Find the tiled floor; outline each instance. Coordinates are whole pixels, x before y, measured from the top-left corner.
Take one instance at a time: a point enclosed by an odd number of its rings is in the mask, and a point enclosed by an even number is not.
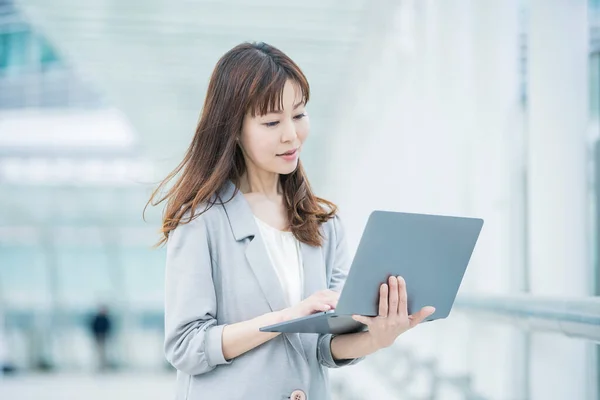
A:
[[[136,399],[153,400],[168,400],[174,398],[174,374],[144,373],[117,373],[93,375],[83,374],[60,374],[28,375],[0,378],[0,400],[7,400],[106,400]]]
[[[169,400],[174,398],[175,373],[142,373],[120,372],[118,373],[94,374],[84,373],[26,374],[9,377],[0,378],[0,400],[128,400],[132,399],[155,400]],[[344,400],[399,399],[394,395],[379,381],[380,377],[373,373],[372,369],[368,368],[367,363],[359,363],[358,365],[331,371],[332,400]]]

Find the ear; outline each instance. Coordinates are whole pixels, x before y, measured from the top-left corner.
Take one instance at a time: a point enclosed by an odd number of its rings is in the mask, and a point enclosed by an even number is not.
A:
[[[241,137],[239,134],[236,138],[236,144],[242,152],[243,153],[244,153],[244,149],[242,145]]]

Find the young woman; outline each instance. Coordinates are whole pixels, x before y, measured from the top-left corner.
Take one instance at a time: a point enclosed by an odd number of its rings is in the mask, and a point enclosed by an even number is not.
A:
[[[199,124],[184,159],[156,190],[149,202],[155,205],[167,200],[162,229],[162,243],[167,243],[165,318],[165,351],[167,359],[177,370],[177,399],[268,399],[321,400],[330,398],[327,369],[353,364],[369,354],[391,345],[397,336],[416,325],[432,313],[431,307],[411,316],[407,315],[406,292],[403,278],[393,277],[380,288],[379,317],[353,317],[368,326],[368,331],[346,335],[284,334],[259,332],[260,327],[334,308],[350,264],[344,232],[334,204],[315,196],[300,162],[302,146],[309,134],[309,121],[306,106],[309,99],[309,84],[299,67],[281,51],[264,43],[244,43],[230,50],[218,62],[211,77]],[[173,180],[172,184],[163,196],[158,195]]]

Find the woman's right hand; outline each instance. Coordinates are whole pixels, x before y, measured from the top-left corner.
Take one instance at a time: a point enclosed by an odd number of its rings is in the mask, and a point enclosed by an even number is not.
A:
[[[310,315],[314,313],[328,311],[336,308],[340,293],[327,289],[315,293],[304,300],[291,307],[282,310],[283,321],[286,321]]]

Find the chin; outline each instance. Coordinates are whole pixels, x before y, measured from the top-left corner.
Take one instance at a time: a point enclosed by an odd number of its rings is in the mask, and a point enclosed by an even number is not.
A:
[[[291,174],[296,171],[297,167],[298,167],[298,163],[295,164],[295,165],[287,167],[288,168],[282,168],[277,172],[281,175],[287,175]]]

